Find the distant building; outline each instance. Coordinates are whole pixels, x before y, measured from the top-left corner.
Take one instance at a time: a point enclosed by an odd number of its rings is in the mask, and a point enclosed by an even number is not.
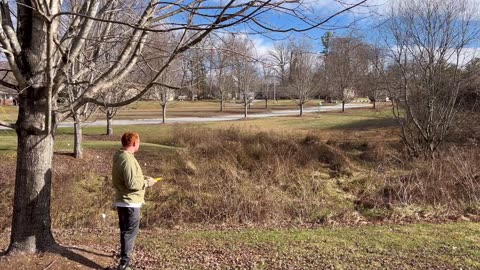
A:
[[[17,106],[17,97],[18,93],[15,90],[3,87],[0,87],[0,105],[5,106]]]
[[[246,93],[247,99],[252,100],[255,98],[255,92],[251,91]],[[240,93],[240,100],[243,100],[244,98],[244,93],[242,93],[244,92]]]
[[[0,106],[16,106],[18,102],[18,93],[16,90],[9,88],[0,85]],[[1,75],[3,81],[7,83],[9,83],[15,85],[17,84],[12,72],[8,72],[4,71],[10,69],[9,65],[7,61],[0,61],[0,69],[4,70],[0,72],[0,77]]]

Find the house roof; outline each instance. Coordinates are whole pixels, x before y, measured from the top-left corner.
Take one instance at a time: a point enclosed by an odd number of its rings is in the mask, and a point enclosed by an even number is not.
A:
[[[15,95],[15,96],[19,94],[18,93],[16,90],[5,87],[0,85],[0,94]]]
[[[0,78],[3,78],[4,81],[11,84],[16,84],[16,82],[15,78],[11,72],[8,72],[5,77],[5,71],[1,71],[0,74]],[[17,90],[16,90],[0,85],[0,94],[14,95],[18,95],[18,94]],[[0,61],[0,68],[9,70],[9,66],[8,62],[4,61]]]

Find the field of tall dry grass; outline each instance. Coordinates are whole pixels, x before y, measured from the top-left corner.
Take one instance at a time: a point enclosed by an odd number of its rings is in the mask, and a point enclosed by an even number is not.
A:
[[[480,212],[480,159],[475,130],[467,130],[448,141],[445,148],[432,160],[412,159],[405,155],[394,126],[383,127],[378,125],[369,128],[362,124],[352,124],[355,128],[301,128],[282,131],[276,124],[287,120],[280,118],[271,122],[267,128],[244,128],[255,123],[246,121],[231,126],[177,125],[145,128],[143,145],[137,157],[146,175],[161,176],[165,179],[148,191],[144,209],[142,227],[171,227],[201,224],[223,225],[282,226],[336,224],[358,224],[384,222],[408,222],[422,220],[467,219],[476,220]],[[75,159],[66,151],[59,151],[55,154],[52,205],[52,219],[55,227],[74,228],[116,226],[115,211],[111,208],[113,191],[110,182],[111,157],[117,146],[118,136],[89,135],[86,131],[86,154],[84,159]],[[15,161],[14,154],[3,153],[3,161],[0,166],[0,205],[6,209],[11,209]],[[0,226],[8,227],[11,216],[11,210],[0,218]],[[316,116],[304,121],[317,121]],[[328,122],[328,115],[319,119]],[[70,135],[60,134],[58,140]]]

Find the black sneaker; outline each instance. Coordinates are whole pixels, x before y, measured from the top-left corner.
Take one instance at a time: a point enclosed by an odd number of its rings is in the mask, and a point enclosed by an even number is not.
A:
[[[120,264],[117,268],[117,270],[133,270],[132,268],[127,265],[124,265]]]

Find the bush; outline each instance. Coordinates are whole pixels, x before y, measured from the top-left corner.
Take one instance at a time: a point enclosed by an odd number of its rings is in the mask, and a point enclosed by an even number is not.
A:
[[[333,147],[325,145],[315,138],[315,143],[308,143],[308,137],[299,141],[292,137],[281,137],[274,133],[250,133],[231,128],[224,130],[196,129],[175,129],[175,144],[184,146],[175,157],[175,168],[171,168],[175,173],[167,183],[168,187],[163,190],[155,189],[147,199],[157,206],[149,208],[148,219],[149,225],[157,224],[172,225],[170,224],[207,222],[212,223],[258,223],[290,221],[315,222],[323,222],[337,216],[342,216],[344,212],[354,210],[351,200],[339,192],[333,191],[334,187],[328,182],[332,172],[339,173],[346,171],[349,163],[346,157]],[[327,179],[321,179],[312,172],[325,171],[322,176],[327,175]],[[195,170],[187,169],[188,164],[194,164]]]
[[[440,209],[463,214],[478,208],[480,204],[480,152],[473,150],[461,150],[456,147],[447,151],[442,152],[439,158],[430,161],[414,160],[410,163],[405,164],[405,169],[403,173],[387,176],[384,180],[378,179],[376,191],[363,193],[362,196],[358,196],[357,205],[361,208],[365,209],[399,207],[414,205],[432,206]]]

